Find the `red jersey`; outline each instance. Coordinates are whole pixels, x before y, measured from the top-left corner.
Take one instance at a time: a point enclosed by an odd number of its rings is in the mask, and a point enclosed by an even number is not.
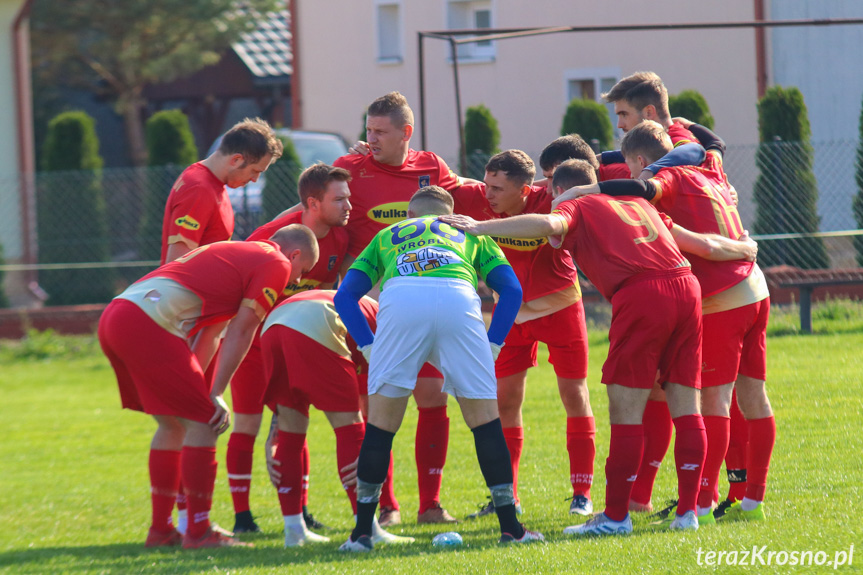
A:
[[[372,155],[346,155],[335,160],[332,165],[348,170],[352,177],[350,184],[352,210],[347,227],[349,238],[348,254],[357,257],[377,233],[388,226],[406,219],[409,200],[418,189],[431,185],[437,185],[451,192],[461,184],[460,178],[453,173],[442,159],[430,152],[409,150],[406,161],[400,166],[391,166],[377,162]]]
[[[352,361],[359,366],[367,366],[366,362],[337,313],[333,301],[336,290],[311,290],[296,295],[276,306],[267,318],[264,327],[264,332],[273,325],[283,325],[301,333],[340,355],[347,351],[351,356]],[[359,306],[372,331],[376,332],[376,316],[378,312],[378,302],[364,295],[359,302]]]
[[[319,258],[317,264],[308,272],[303,274],[299,283],[289,283],[284,290],[284,296],[289,297],[303,291],[316,289],[322,284],[330,284],[336,281],[343,260],[347,251],[348,241],[348,233],[343,227],[332,227],[325,237],[317,239],[319,250]],[[277,231],[283,227],[292,224],[302,224],[302,212],[296,212],[278,218],[259,227],[248,237],[246,241],[255,241],[268,239]]]
[[[194,327],[188,332],[192,336],[203,327],[227,320],[235,316],[241,306],[252,307],[261,319],[273,307],[279,294],[284,290],[291,272],[291,264],[274,243],[267,241],[252,242],[220,242],[202,246],[144,276],[136,283],[153,278],[165,278],[175,281],[197,295],[202,303],[200,316],[194,320]]]
[[[206,167],[199,162],[187,167],[173,185],[167,201],[163,221],[160,264],[165,264],[168,245],[180,242],[185,243],[190,249],[215,242],[230,240],[234,229],[234,213],[224,184]]]
[[[681,166],[663,169],[651,180],[656,187],[656,195],[653,200],[654,205],[681,226],[694,232],[718,234],[736,240],[743,232],[743,226],[738,212],[731,198],[726,177],[722,168],[722,157],[716,150],[710,150],[701,166]],[[692,270],[701,284],[703,298],[713,295],[737,284],[749,276],[755,263],[743,261],[709,261],[694,255],[689,255]]]
[[[688,268],[689,264],[678,248],[669,230],[673,223],[668,217],[660,215],[652,205],[642,198],[630,197],[616,198],[602,194],[595,194],[560,203],[553,213],[561,218],[566,226],[561,238],[552,238],[552,245],[559,244],[571,253],[578,266],[606,299],[610,300],[614,294],[627,280],[643,273],[660,272],[680,268]]]
[[[493,237],[512,267],[522,287],[523,293],[523,301],[527,302],[575,286],[579,297],[580,293],[576,267],[569,252],[552,248],[546,238],[519,239],[500,237]],[[485,185],[467,184],[452,192],[455,204],[454,213],[466,215],[478,221],[509,217],[505,214],[497,214],[490,207],[485,197]],[[552,197],[547,193],[545,187],[533,187],[527,199],[523,214],[537,213],[548,214],[551,210]]]

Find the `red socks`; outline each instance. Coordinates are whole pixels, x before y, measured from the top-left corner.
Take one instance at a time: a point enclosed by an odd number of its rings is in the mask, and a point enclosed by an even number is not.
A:
[[[151,448],[149,456],[149,469],[151,489],[152,515],[152,528],[158,531],[168,532],[174,529],[172,518],[173,508],[177,497],[180,481],[180,451],[156,450]]]
[[[302,491],[301,489],[302,505],[304,506],[308,506],[308,496],[310,473],[310,455],[307,440],[304,440],[302,451]]]
[[[446,461],[449,433],[449,420],[446,406],[430,408],[418,408],[419,412],[415,444],[415,454],[418,478],[419,498],[419,514],[439,505],[443,470]]]
[[[746,493],[746,468],[749,433],[748,423],[743,416],[737,403],[736,390],[733,392],[730,413],[730,439],[725,462],[729,485],[728,499],[735,501],[742,500]]]
[[[748,420],[749,432],[749,445],[747,463],[747,479],[746,498],[757,501],[763,501],[766,488],[766,480],[770,461],[775,441],[776,433],[775,418],[771,416],[763,419]]]
[[[704,508],[710,507],[718,498],[718,481],[723,461],[727,452],[729,441],[730,418],[719,416],[703,416],[704,425],[706,430],[707,448],[702,474],[700,491],[698,497],[698,506]]]
[[[645,505],[650,503],[655,479],[663,458],[668,450],[671,441],[673,428],[670,414],[666,403],[658,401],[647,401],[643,416],[644,436],[644,450],[638,471],[638,476],[632,488],[631,499],[636,502]]]
[[[232,432],[228,442],[226,458],[227,476],[235,513],[249,511],[249,492],[252,474],[254,447],[256,436],[247,434]]]
[[[678,480],[678,498],[677,515],[682,515],[687,512],[696,510],[696,505],[707,448],[707,438],[703,418],[699,413],[675,418],[673,421],[676,432],[674,454]]]
[[[517,487],[518,487],[518,473],[521,455],[523,448],[524,436],[523,427],[511,427],[507,428],[503,428],[503,432],[507,447],[510,453],[513,481],[513,490],[515,503],[519,502]]]
[[[612,424],[609,452],[605,467],[606,481],[606,503],[605,514],[614,521],[622,521],[628,513],[628,508],[632,487],[638,473],[639,463],[642,459],[644,444],[644,425],[626,425]]]
[[[303,473],[302,468],[303,448],[306,438],[306,434],[298,434],[278,431],[278,444],[275,456],[280,465],[281,478],[277,490],[282,516],[295,515],[302,513],[302,495]]]
[[[595,446],[595,419],[591,417],[567,417],[567,448],[570,464],[570,478],[573,489],[573,495],[582,494],[589,498],[593,475],[596,451]]]
[[[358,458],[364,434],[365,424],[361,422],[340,427],[335,429],[336,441],[337,466],[339,470],[353,462]],[[356,486],[354,485],[345,488],[352,507],[353,514],[357,515],[356,500]],[[343,475],[339,471],[340,478]]]
[[[210,527],[209,514],[211,508],[217,468],[216,447],[196,447],[184,446],[181,451],[180,463],[182,478],[187,497],[188,519],[187,536],[194,539],[203,536]]]

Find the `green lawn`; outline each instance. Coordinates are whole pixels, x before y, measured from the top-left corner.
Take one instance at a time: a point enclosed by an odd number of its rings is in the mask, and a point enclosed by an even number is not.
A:
[[[411,408],[395,444],[396,484],[405,523],[393,532],[417,536],[417,544],[399,548],[378,548],[369,556],[346,556],[335,551],[352,527],[350,509],[336,476],[334,437],[321,414],[313,415],[310,437],[312,455],[311,510],[330,527],[331,544],[287,550],[282,547],[282,523],[274,490],[266,480],[262,452],[256,462],[252,505],[265,534],[246,538],[255,542],[255,549],[149,551],[142,546],[150,517],[146,455],[155,424],[144,415],[121,410],[111,370],[90,340],[44,337],[29,350],[0,343],[3,439],[0,444],[0,572],[21,574],[148,573],[462,573],[701,572],[696,551],[732,551],[767,546],[767,551],[824,551],[831,562],[835,553],[855,546],[854,569],[863,564],[862,529],[854,518],[863,501],[861,453],[863,449],[862,333],[830,335],[772,337],[769,342],[769,391],[777,418],[778,438],[769,480],[766,523],[723,525],[689,534],[653,533],[639,517],[632,537],[577,541],[562,536],[562,529],[572,523],[568,514],[569,489],[564,416],[551,369],[547,364],[531,371],[525,413],[526,437],[520,480],[525,524],[544,533],[549,543],[515,548],[498,548],[496,521],[489,519],[457,525],[466,543],[457,551],[432,548],[431,537],[447,528],[416,525],[416,477],[412,457],[416,411]],[[450,401],[451,438],[442,499],[445,507],[459,518],[474,510],[487,496],[473,453],[473,442],[454,402]],[[592,334],[590,385],[598,429],[595,501],[603,507],[603,467],[608,445],[607,403],[598,376],[607,347],[601,334]],[[225,437],[219,445],[219,476],[212,518],[227,528],[234,523],[224,469]],[[674,471],[667,462],[660,472],[654,501],[657,505],[675,493]],[[50,348],[50,358],[37,358],[43,348]],[[790,566],[745,568],[793,570]],[[806,571],[833,569],[813,566]]]

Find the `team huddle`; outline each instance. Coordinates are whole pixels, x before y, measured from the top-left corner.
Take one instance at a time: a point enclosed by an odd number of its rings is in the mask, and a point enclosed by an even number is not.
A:
[[[652,487],[673,435],[678,491],[675,504],[656,513],[656,528],[691,530],[721,522],[763,520],[766,479],[776,431],[765,389],[769,293],[756,262],[757,246],[744,230],[736,208],[736,195],[723,170],[724,142],[707,128],[669,115],[667,91],[656,73],[640,72],[620,80],[604,98],[613,104],[624,134],[620,151],[596,154],[578,134],[556,138],[540,154],[541,180],[529,155],[512,149],[491,156],[482,181],[458,177],[434,153],[410,149],[414,114],[398,91],[377,99],[367,108],[366,139],[332,165],[314,164],[299,176],[300,202],[240,242],[232,242],[233,216],[226,189],[255,181],[282,152],[282,144],[263,120],[244,120],[229,130],[215,153],[186,169],[170,191],[163,224],[162,266],[131,285],[108,305],[99,324],[99,340],[116,373],[123,407],[151,414],[158,424],[149,455],[152,514],[146,545],[196,547],[246,546],[234,534],[259,531],[249,505],[254,447],[266,406],[276,415],[267,445],[268,467],[284,520],[285,547],[329,541],[308,508],[309,451],[306,439],[311,405],[323,411],[336,436],[336,464],[357,524],[340,551],[366,552],[381,544],[409,544],[415,540],[385,531],[403,520],[393,486],[392,444],[412,395],[419,409],[415,448],[419,495],[418,523],[456,523],[441,503],[441,484],[449,439],[448,396],[454,396],[472,436],[490,500],[467,519],[497,516],[501,543],[518,544],[545,540],[519,521],[518,471],[524,443],[523,405],[528,369],[537,365],[538,342],[547,344],[566,418],[566,444],[572,489],[569,514],[582,520],[563,532],[577,537],[632,533],[631,513],[653,513]],[[608,356],[601,371],[609,402],[610,439],[604,511],[594,514],[595,423],[587,386],[588,343],[579,269],[612,306]],[[232,425],[232,413],[222,396],[230,385],[233,419],[226,464],[235,517],[233,533],[217,527],[209,517],[216,482],[216,438]],[[479,279],[495,292],[495,306],[487,326],[477,289]],[[724,461],[730,493],[720,498],[718,479]]]

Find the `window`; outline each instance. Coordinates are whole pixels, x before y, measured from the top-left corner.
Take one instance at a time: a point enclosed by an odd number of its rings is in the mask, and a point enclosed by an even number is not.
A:
[[[598,68],[596,69],[577,69],[564,71],[565,85],[565,95],[567,104],[573,99],[585,99],[603,102],[602,95],[610,90],[616,83],[620,77],[620,70],[616,68]],[[614,113],[614,104],[606,104],[613,127],[617,125],[617,119]]]
[[[448,12],[447,17],[449,29],[488,29],[493,28],[493,22],[491,4],[491,0],[450,0],[447,6]],[[458,46],[458,56],[460,60],[490,61],[494,59],[495,53],[495,46],[493,41],[486,40]]]
[[[401,14],[401,6],[399,2],[385,1],[378,1],[376,5],[377,45],[377,61],[385,63],[399,63],[403,61]]]

